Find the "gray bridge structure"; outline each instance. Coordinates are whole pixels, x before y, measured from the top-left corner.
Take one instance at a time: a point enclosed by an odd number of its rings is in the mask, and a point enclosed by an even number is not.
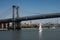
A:
[[[9,30],[9,26],[11,22],[12,24],[12,29],[21,29],[20,24],[21,21],[34,20],[38,19],[42,19],[55,18],[59,18],[60,17],[60,13],[56,13],[44,14],[36,15],[23,17],[19,17],[18,12],[18,8],[20,7],[13,6],[13,18],[5,19],[1,19],[0,22],[0,27],[3,27],[1,26],[6,27],[7,26]],[[15,11],[16,11],[16,12],[15,13]],[[15,15],[16,15],[16,16],[15,17]]]

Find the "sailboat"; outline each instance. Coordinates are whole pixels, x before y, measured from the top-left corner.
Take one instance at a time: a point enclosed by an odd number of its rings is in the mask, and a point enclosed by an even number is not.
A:
[[[55,26],[53,26],[52,29],[55,29]]]
[[[40,22],[39,27],[39,32],[42,32],[42,26]]]

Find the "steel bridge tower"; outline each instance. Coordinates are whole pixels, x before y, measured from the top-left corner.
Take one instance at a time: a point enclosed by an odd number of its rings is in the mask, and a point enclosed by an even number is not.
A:
[[[18,12],[19,8],[20,7],[13,5],[13,16],[12,14],[13,18],[13,22],[12,25],[14,30],[17,29],[21,29],[20,26],[20,22],[18,21],[15,22],[15,20],[19,19],[19,15]]]

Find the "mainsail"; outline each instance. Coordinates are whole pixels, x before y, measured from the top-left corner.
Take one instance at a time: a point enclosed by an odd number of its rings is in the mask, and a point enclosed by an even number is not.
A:
[[[39,32],[42,32],[42,26],[40,22],[39,27]]]

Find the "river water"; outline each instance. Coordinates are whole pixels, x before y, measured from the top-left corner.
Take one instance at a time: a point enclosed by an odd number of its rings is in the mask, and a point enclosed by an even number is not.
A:
[[[7,31],[9,30],[5,31],[0,31],[0,40],[60,40],[60,28],[52,29],[43,28],[43,31],[41,32],[39,32],[38,28],[22,28],[22,29],[18,31],[16,29],[15,31],[11,30]]]

